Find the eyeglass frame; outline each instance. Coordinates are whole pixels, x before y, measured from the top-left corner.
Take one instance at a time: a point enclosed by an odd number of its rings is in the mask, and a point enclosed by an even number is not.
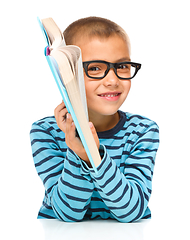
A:
[[[88,77],[92,79],[99,79],[99,80],[104,78],[108,73],[111,68],[113,68],[116,75],[119,79],[124,80],[129,80],[135,77],[137,73],[140,69],[141,68],[141,64],[139,63],[132,62],[126,61],[117,63],[113,63],[101,60],[95,60],[91,61],[87,61],[83,62],[83,67],[87,76]],[[91,64],[92,63],[103,63],[107,65],[107,69],[104,73],[104,76],[102,77],[93,77],[88,74],[88,68],[89,64]],[[128,64],[135,65],[135,72],[133,76],[129,78],[125,78],[119,77],[117,73],[117,68],[115,67],[122,64]]]

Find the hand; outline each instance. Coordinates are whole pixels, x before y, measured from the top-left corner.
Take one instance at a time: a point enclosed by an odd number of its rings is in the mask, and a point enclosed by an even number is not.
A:
[[[78,137],[76,137],[76,131],[75,133],[76,128],[71,116],[68,112],[64,103],[63,101],[60,105],[58,105],[54,111],[55,116],[58,127],[65,133],[65,141],[68,147],[71,149],[83,160],[91,167],[91,165],[85,150],[82,144],[82,143]],[[99,150],[99,138],[98,138],[96,130],[93,124],[94,123],[89,122],[89,125],[93,136],[95,140],[96,144]]]

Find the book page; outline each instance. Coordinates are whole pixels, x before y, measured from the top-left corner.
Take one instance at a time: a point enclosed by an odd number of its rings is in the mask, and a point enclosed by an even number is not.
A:
[[[42,23],[45,29],[48,36],[50,48],[53,49],[57,47],[64,41],[62,32],[60,30],[52,18],[45,18],[47,19],[42,19]]]
[[[59,50],[66,54],[67,57],[71,66],[71,68],[73,72],[74,75],[76,75],[76,80],[79,90],[83,107],[84,108],[87,119],[89,120],[88,113],[86,97],[85,86],[83,70],[82,60],[81,51],[79,47],[73,45],[69,45],[61,48],[56,49]]]
[[[80,55],[76,69],[76,73],[78,85],[79,87],[80,95],[84,97],[81,97],[82,105],[83,103],[84,109],[88,120],[89,122],[88,110],[87,106],[86,93],[85,87],[84,74],[82,62],[82,58],[81,53]]]
[[[71,104],[74,111],[70,112],[73,118],[74,123],[77,128],[80,138],[86,151],[90,161],[93,167],[97,167],[101,162],[101,157],[100,159],[99,151],[97,147],[89,126],[87,118],[83,107],[79,90],[78,85],[76,80],[76,76],[71,69],[71,66],[67,57],[62,51],[52,51],[50,56],[54,57],[58,65],[61,77],[68,94]],[[71,111],[73,109],[68,109]]]
[[[46,37],[48,42],[49,47],[52,52],[57,49],[57,50],[65,52],[66,55],[69,60],[73,74],[76,75],[76,80],[79,88],[81,99],[87,118],[88,120],[88,113],[86,97],[85,87],[83,71],[81,52],[80,48],[78,46],[70,45],[66,46],[63,34],[52,18],[45,18],[40,21],[38,18],[41,26],[41,22],[44,28]]]

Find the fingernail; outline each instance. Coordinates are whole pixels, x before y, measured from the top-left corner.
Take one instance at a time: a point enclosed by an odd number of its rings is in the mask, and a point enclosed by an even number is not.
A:
[[[89,127],[92,128],[93,126],[92,122],[89,122]]]

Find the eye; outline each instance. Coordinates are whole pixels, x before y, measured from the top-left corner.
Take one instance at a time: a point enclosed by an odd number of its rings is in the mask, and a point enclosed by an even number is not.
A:
[[[88,66],[87,70],[88,74],[88,76],[93,77],[103,77],[105,72],[107,68],[107,65],[103,62],[98,62],[94,61],[96,62],[91,62]]]
[[[95,62],[91,63],[88,65],[88,71],[93,72],[101,71],[105,71],[107,67],[107,65],[103,63]]]
[[[88,71],[99,71],[100,69],[100,68],[95,66],[94,67],[90,67],[89,66]]]
[[[119,64],[117,67],[117,69],[129,69],[129,64]]]

